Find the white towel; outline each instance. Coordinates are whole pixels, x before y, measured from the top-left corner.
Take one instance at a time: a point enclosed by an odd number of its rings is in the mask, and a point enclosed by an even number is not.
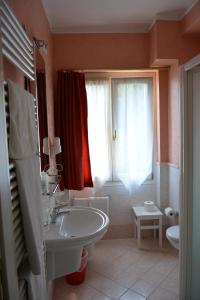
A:
[[[74,197],[72,200],[72,202],[74,206],[81,206],[88,207],[89,205],[89,199],[85,197],[86,198],[82,198]]]
[[[47,300],[47,293],[45,273],[44,251],[43,246],[42,216],[41,189],[40,174],[38,157],[35,155],[38,151],[38,139],[35,121],[35,115],[34,100],[33,96],[11,81],[8,81],[9,101],[10,130],[9,147],[9,157],[15,161],[20,202],[27,251],[28,255],[26,265],[26,271],[24,274],[24,280],[26,280],[28,284],[28,292],[30,300]]]
[[[33,273],[36,275],[41,273],[40,258],[43,254],[43,244],[42,223],[42,219],[41,212],[42,214],[41,195],[41,188],[39,170],[39,165],[38,158],[34,157],[15,161],[19,193],[20,197],[20,203],[22,215],[26,244],[30,266]]]
[[[19,279],[21,280],[25,280],[27,284],[28,299],[31,300],[47,300],[47,288],[45,276],[45,268],[43,268],[41,275],[37,276],[32,274],[32,273],[30,270],[29,263],[26,259],[23,264],[20,268],[19,273]]]
[[[35,118],[34,97],[29,93],[13,82],[9,80],[8,82],[9,102],[9,117],[10,121],[9,128],[10,132],[9,145],[9,152],[10,158],[19,159],[29,157],[35,155],[38,151],[38,141],[37,132],[35,124]]]
[[[105,196],[103,197],[89,197],[89,202],[91,207],[96,208],[102,211],[108,215],[109,215],[109,196]]]

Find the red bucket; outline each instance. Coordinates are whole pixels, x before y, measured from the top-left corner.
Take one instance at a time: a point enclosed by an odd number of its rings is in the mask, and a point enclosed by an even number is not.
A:
[[[85,249],[83,249],[81,261],[81,265],[78,271],[72,273],[65,276],[65,280],[68,284],[73,285],[78,285],[85,281],[86,270],[88,257],[88,251]]]

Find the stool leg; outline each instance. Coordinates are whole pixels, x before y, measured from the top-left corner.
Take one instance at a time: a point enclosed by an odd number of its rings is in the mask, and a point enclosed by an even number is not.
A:
[[[154,228],[153,231],[153,235],[155,241],[156,238],[156,229]],[[154,219],[153,224],[155,227],[155,222],[156,222]]]
[[[135,239],[137,239],[137,219],[135,217],[135,220],[133,221],[135,221],[134,234]]]
[[[142,247],[141,246],[141,233],[140,224],[140,220],[138,217],[137,222],[137,240],[138,248]]]
[[[159,247],[162,248],[162,216],[159,220]]]

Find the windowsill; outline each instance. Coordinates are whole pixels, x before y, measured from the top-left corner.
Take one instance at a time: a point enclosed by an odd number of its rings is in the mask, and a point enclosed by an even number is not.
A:
[[[109,181],[105,182],[103,186],[107,187],[112,186],[110,187],[117,186],[124,186],[124,184],[120,181]],[[142,186],[145,185],[152,185],[156,182],[155,181],[154,179],[148,179],[150,180],[146,180],[143,184],[142,182]]]

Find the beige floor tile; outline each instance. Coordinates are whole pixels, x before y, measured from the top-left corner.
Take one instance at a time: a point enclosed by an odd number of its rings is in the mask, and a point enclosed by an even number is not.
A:
[[[155,284],[151,284],[147,282],[142,279],[138,280],[131,288],[131,290],[132,290],[142,295],[142,296],[147,297],[154,291],[156,287]]]
[[[112,299],[129,300],[142,300],[147,298],[153,300],[169,300],[177,299],[178,275],[179,271],[178,266],[178,259],[177,252],[173,251],[170,246],[162,251],[159,249],[154,249],[138,250],[135,239],[116,239],[114,240],[103,240],[96,245],[93,259],[88,264],[85,282],[78,286],[71,286],[66,284],[64,278],[55,280],[54,296],[53,300],[108,300]],[[151,244],[148,240],[147,243]]]
[[[180,293],[179,292],[179,284],[178,279],[171,278],[167,278],[161,283],[160,287],[164,288],[173,292],[176,294]]]
[[[103,245],[99,245],[99,244],[95,247],[94,256],[94,258],[104,258],[108,257],[114,259],[119,256],[123,254],[124,252],[128,250],[128,248],[125,248],[123,244],[121,245],[116,245],[109,243],[104,243]]]
[[[148,258],[149,259],[145,258],[143,258],[139,260],[135,263],[134,264],[136,268],[141,270],[142,273],[143,271],[143,273],[148,271],[150,269],[155,265],[155,262]]]
[[[89,269],[97,272],[109,278],[114,280],[116,275],[123,273],[121,272],[126,272],[126,271],[129,267],[135,263],[136,264],[141,258],[144,255],[129,251],[127,251],[122,255],[121,255],[115,259],[105,261],[101,262],[98,260],[93,260],[95,261],[89,263]]]
[[[122,245],[124,247],[128,246],[129,248],[130,246],[136,248],[137,246],[137,241],[133,238],[128,238],[126,239],[119,239],[105,240],[101,240],[100,243],[103,244],[103,243],[107,245],[121,246]]]
[[[179,266],[178,266],[174,268],[168,275],[169,278],[173,278],[175,280],[179,280]]]
[[[92,299],[90,300],[109,300],[113,299],[97,291],[96,292],[95,294],[94,294]]]
[[[165,274],[155,271],[152,267],[150,270],[144,273],[141,277],[141,279],[142,279],[151,284],[157,285],[158,286],[161,282],[162,281],[167,277],[167,274]]]
[[[136,261],[143,259],[141,258],[145,257],[145,254],[142,252],[135,252],[134,249],[129,249],[120,257],[126,256],[127,261],[129,259],[130,262],[133,263],[138,262]]]
[[[114,255],[115,254],[124,254],[122,253],[130,249],[130,248],[135,250],[133,251],[137,251],[136,242],[135,243],[134,239],[114,239],[112,240],[104,240],[97,244],[96,243],[95,251],[97,248],[104,249],[108,249],[112,251]]]
[[[152,294],[153,295],[150,295],[148,299],[153,300],[175,300],[177,296],[176,294],[168,290],[161,288],[159,288],[155,290]]]
[[[125,251],[130,251],[132,252],[141,254],[142,251],[137,247],[137,241],[135,239],[131,238],[132,239],[118,239],[108,240],[104,241],[109,245],[108,247],[118,249],[119,252],[120,250],[122,255]]]
[[[158,238],[155,239],[155,240],[151,237],[146,237],[141,240],[141,249],[144,250],[151,250],[155,251],[159,253],[175,252],[171,245],[169,243],[164,237],[163,242],[163,247],[161,248],[159,247]]]
[[[54,295],[53,300],[85,300],[94,299],[93,296],[95,295],[96,291],[95,289],[85,284],[83,284],[80,286],[72,286],[65,284],[65,282],[63,280],[63,285],[59,287],[57,286],[54,292]]]
[[[161,273],[167,275],[176,267],[177,263],[178,262],[171,261],[173,262],[167,261],[162,261],[158,263],[153,267],[153,270],[159,273]]]
[[[105,274],[108,267],[111,263],[109,260],[106,262],[101,262],[103,263],[93,260],[95,261],[89,262],[88,266],[88,270],[94,271],[103,275]]]
[[[155,241],[152,239],[145,238],[141,239],[141,249],[152,250],[150,249],[155,249],[159,248],[158,246],[158,242],[156,239]]]
[[[119,300],[145,300],[146,298],[141,295],[140,295],[135,292],[131,290],[128,290],[125,294],[120,297]]]
[[[60,289],[65,283],[64,277],[60,277],[62,278],[58,278],[54,280],[53,285],[55,288]]]
[[[108,253],[106,253],[102,251],[96,252],[96,249],[92,258],[93,259],[89,261],[92,262],[102,262],[100,263],[106,262],[110,260],[113,260],[120,255],[121,255],[121,251],[120,254],[114,254],[111,250],[110,252],[110,249]]]
[[[105,266],[103,267],[105,268],[101,269],[101,274],[103,274],[107,276],[109,278],[114,279],[115,274],[118,274],[126,271],[133,263],[134,258],[128,255],[127,257],[126,253],[123,255],[122,255],[119,257],[114,261],[112,261]]]
[[[124,271],[118,273],[113,275],[113,280],[118,283],[122,286],[129,288],[139,279],[140,279],[142,272],[141,274],[141,270],[139,270],[134,266],[132,265]]]
[[[113,281],[106,277],[99,274],[95,272],[89,272],[87,280],[87,284],[92,287],[106,295],[111,298],[116,299],[120,297],[126,290],[126,288],[125,288]]]
[[[102,293],[91,287],[85,283],[81,284],[82,285],[72,286],[70,285],[65,283],[64,278],[62,278],[59,283],[59,284],[56,285],[56,290],[55,288],[53,300],[110,300],[111,298]]]
[[[79,297],[78,300],[109,300],[113,299],[109,297],[98,291],[93,291],[91,295],[90,295],[87,293],[83,294],[82,292],[79,293]]]

